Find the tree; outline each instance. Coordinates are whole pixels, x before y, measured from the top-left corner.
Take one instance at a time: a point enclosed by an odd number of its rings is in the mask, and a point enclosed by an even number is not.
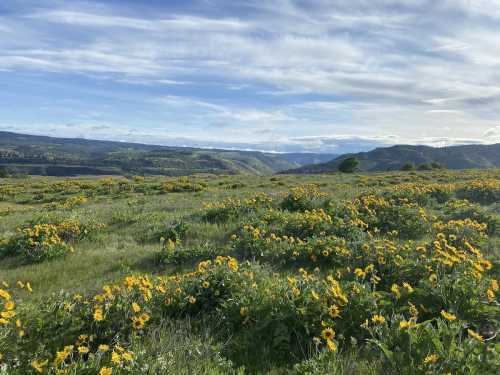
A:
[[[415,170],[415,165],[413,163],[409,162],[405,163],[401,168],[401,171],[411,171]]]
[[[9,174],[7,168],[3,166],[0,166],[0,178],[5,178],[9,177]]]
[[[417,170],[422,171],[427,171],[432,169],[430,165],[426,163],[425,163],[418,165]]]
[[[436,161],[433,161],[430,165],[432,169],[444,169],[444,166],[440,163]]]
[[[359,160],[354,157],[350,157],[343,160],[338,167],[338,171],[345,173],[352,173],[356,171],[359,164]]]

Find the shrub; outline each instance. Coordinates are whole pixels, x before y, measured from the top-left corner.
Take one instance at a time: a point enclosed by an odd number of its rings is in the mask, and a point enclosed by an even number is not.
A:
[[[67,219],[57,224],[53,223],[36,223],[31,226],[22,229],[18,229],[18,233],[9,238],[4,238],[0,243],[0,257],[9,256],[20,256],[31,262],[38,262],[55,258],[60,257],[74,251],[72,244],[86,237],[103,228],[105,225],[92,221],[82,223],[76,219]]]
[[[273,200],[268,194],[261,193],[246,199],[225,198],[225,200],[218,202],[212,202],[204,203],[202,211],[202,219],[208,222],[215,223],[223,223],[235,218],[237,218],[242,215],[248,214],[260,208],[266,208],[272,206]]]
[[[165,192],[198,192],[207,190],[208,186],[206,182],[201,180],[191,180],[186,177],[182,177],[175,181],[168,181],[164,183],[163,187]]]
[[[358,169],[359,161],[356,157],[350,157],[345,159],[339,164],[338,169],[340,172],[345,173],[352,173],[356,171]]]
[[[491,204],[500,201],[500,182],[497,180],[491,179],[489,180],[475,180],[470,182],[459,188],[457,192],[457,196],[462,199],[466,199],[472,202],[476,202],[482,204]]]
[[[298,211],[311,210],[322,206],[327,195],[321,192],[316,184],[308,184],[292,188],[282,201],[280,207],[286,210],[293,211]]]
[[[413,163],[409,162],[410,163],[405,163],[403,166],[402,164],[401,171],[411,171],[415,170],[415,165]]]

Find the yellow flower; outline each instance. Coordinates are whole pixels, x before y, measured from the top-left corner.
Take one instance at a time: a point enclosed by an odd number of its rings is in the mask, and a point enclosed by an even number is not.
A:
[[[133,302],[132,305],[132,310],[135,312],[133,313],[137,313],[141,311],[141,307],[135,302]]]
[[[132,317],[132,327],[135,329],[139,330],[144,328],[145,322],[139,317]]]
[[[468,333],[469,337],[470,337],[478,341],[483,342],[484,342],[484,338],[479,334],[470,329],[467,329]]]
[[[16,312],[14,311],[4,311],[0,313],[0,315],[2,318],[9,319],[14,317],[15,315],[16,317]]]
[[[358,268],[357,267],[354,271],[354,273],[358,278],[362,278],[365,277],[366,274],[365,273],[362,269]]]
[[[332,328],[328,327],[324,329],[323,329],[321,333],[323,338],[326,340],[332,340],[335,336],[335,332]]]
[[[331,305],[328,310],[329,315],[333,318],[335,318],[339,316],[340,314],[340,310],[338,306],[336,305]]]
[[[104,319],[103,312],[101,308],[96,308],[94,311],[93,317],[95,321],[102,321]]]
[[[495,293],[492,289],[488,289],[487,292],[487,298],[489,302],[493,302],[495,299]]]
[[[145,323],[149,321],[150,320],[150,316],[146,313],[142,313],[144,314],[141,314],[139,318]]]
[[[380,315],[374,315],[371,319],[373,323],[379,324],[383,324],[385,321],[385,320],[384,316]]]
[[[11,300],[9,300],[5,302],[4,306],[7,311],[10,311],[14,309],[15,307],[15,302]]]
[[[326,340],[328,341],[326,341],[328,349],[332,352],[336,352],[337,351],[337,347],[335,343],[332,340],[328,339]]]
[[[320,297],[319,296],[313,289],[311,292],[311,294],[313,298],[313,299],[318,300],[319,300]]]
[[[427,355],[424,360],[424,364],[433,364],[437,362],[439,358],[440,357],[436,354],[429,354],[431,355]]]
[[[391,288],[391,292],[393,293],[397,300],[398,299],[399,299],[401,295],[399,287],[397,284],[392,284]]]
[[[112,368],[108,367],[104,367],[100,369],[99,375],[112,375]]]
[[[194,296],[190,296],[189,299],[189,301],[191,304],[195,304],[196,302],[196,298]]]
[[[89,352],[89,348],[86,346],[80,346],[77,348],[79,353],[84,354],[88,353]]]
[[[122,358],[126,361],[132,361],[133,359],[133,354],[130,352],[126,351],[122,354]]]
[[[202,286],[204,289],[208,289],[210,285],[210,284],[208,281],[204,281],[202,284]]]
[[[100,344],[102,345],[99,345],[98,350],[102,352],[107,352],[109,349],[110,348],[109,345],[104,344]]]
[[[6,290],[0,289],[0,298],[2,298],[6,300],[10,300],[11,298],[10,294],[6,291]]]
[[[403,282],[403,286],[407,291],[409,294],[413,293],[414,289],[413,288],[409,283]]]
[[[456,315],[449,313],[443,310],[441,312],[441,316],[445,319],[449,321],[455,321],[457,319]]]
[[[115,364],[119,364],[121,363],[121,359],[120,354],[116,353],[118,352],[113,351],[112,354],[111,358],[111,362]]]
[[[405,330],[411,328],[415,326],[415,324],[411,321],[402,320],[401,322],[400,320],[399,326],[401,330]]]
[[[492,279],[490,283],[490,288],[495,292],[499,290],[499,285],[497,280],[496,279]]]
[[[48,360],[43,361],[41,362],[37,360],[35,360],[31,362],[31,365],[34,370],[39,373],[43,373],[44,371],[44,367],[47,366],[48,362]]]

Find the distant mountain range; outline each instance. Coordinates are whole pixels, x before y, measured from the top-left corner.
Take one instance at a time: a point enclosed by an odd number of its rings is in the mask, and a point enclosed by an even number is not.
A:
[[[10,173],[21,173],[39,175],[66,176],[83,175],[115,175],[134,174],[179,176],[200,173],[229,174],[246,173],[262,175],[269,174],[310,164],[328,161],[339,155],[304,153],[278,154],[258,152],[159,146],[131,143],[28,135],[8,132],[0,132],[0,167]]]
[[[340,163],[347,158],[354,157],[360,161],[359,169],[363,171],[381,171],[400,170],[406,163],[411,163],[416,166],[436,162],[447,168],[454,169],[485,168],[491,168],[500,167],[500,144],[493,144],[491,145],[468,145],[437,148],[426,146],[399,145],[383,148],[377,148],[372,151],[348,154],[342,155],[328,162],[311,165],[307,165],[282,172],[283,173],[328,173],[337,171]]]

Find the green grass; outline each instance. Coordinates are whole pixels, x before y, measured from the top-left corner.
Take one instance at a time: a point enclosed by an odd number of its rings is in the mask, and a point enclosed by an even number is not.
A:
[[[201,219],[203,203],[217,202],[229,197],[245,199],[258,193],[266,193],[278,202],[294,187],[306,184],[317,184],[320,191],[326,193],[329,200],[337,203],[369,193],[384,194],[400,184],[415,183],[423,186],[435,183],[466,183],[471,180],[500,179],[500,170],[452,172],[441,170],[428,172],[312,175],[281,175],[273,177],[204,175],[194,178],[207,183],[207,189],[199,192],[167,193],[158,188],[166,179],[158,177],[148,177],[142,182],[126,181],[129,187],[128,191],[120,191],[116,185],[108,190],[101,188],[100,178],[83,178],[67,179],[34,177],[22,179],[3,179],[0,185],[0,237],[8,238],[34,221],[59,221],[74,217],[83,223],[90,220],[105,224],[104,228],[74,244],[75,252],[62,258],[33,264],[26,261],[19,256],[0,258],[0,279],[10,284],[30,282],[34,290],[33,294],[20,291],[17,300],[28,316],[45,303],[61,293],[91,295],[99,292],[104,284],[120,283],[123,278],[132,274],[167,275],[190,271],[198,261],[216,254],[231,254],[239,258],[240,254],[231,245],[230,236],[238,231],[242,224],[260,217],[260,211],[236,217],[226,222],[212,223]],[[122,373],[209,374],[244,373],[295,374],[387,374],[398,373],[384,359],[365,343],[367,337],[355,344],[347,344],[334,355],[319,349],[293,348],[302,354],[288,357],[290,362],[271,360],[284,354],[268,351],[261,357],[243,354],[234,340],[249,340],[241,333],[231,335],[214,320],[215,313],[188,316],[165,317],[142,336],[133,336],[127,344],[136,355],[135,369]],[[163,247],[158,238],[176,222],[184,222],[188,231],[173,251],[181,252],[158,263],[158,255]],[[272,290],[274,279],[285,279],[287,275],[296,275],[296,265],[274,263],[265,256],[259,260],[264,266],[265,285]],[[493,264],[492,275],[500,276],[499,230],[480,246]],[[49,202],[64,202],[69,196],[88,195],[88,201],[82,205],[67,209],[47,210],[45,204]],[[63,181],[83,183],[94,187],[57,190],[54,186]],[[500,217],[500,206],[498,202],[480,207],[498,221]],[[434,202],[426,208],[430,215],[442,215],[443,206]],[[93,373],[85,363],[78,363],[71,373]],[[330,271],[327,267],[321,269],[321,275],[327,275]],[[429,241],[432,237],[428,235],[415,241]],[[262,358],[272,358],[267,363],[261,363]],[[349,337],[338,338],[348,343]],[[249,259],[238,259],[242,263]],[[2,338],[0,333],[0,354]]]

